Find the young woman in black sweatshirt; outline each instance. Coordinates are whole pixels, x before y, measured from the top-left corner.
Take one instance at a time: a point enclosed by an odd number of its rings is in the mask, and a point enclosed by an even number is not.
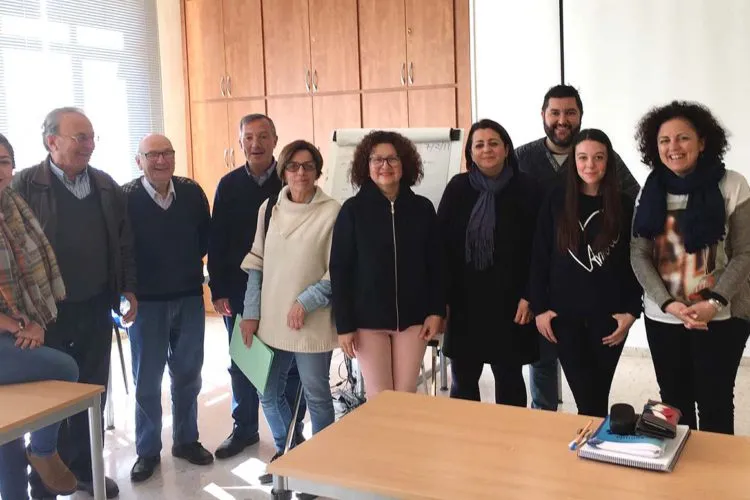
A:
[[[640,313],[642,291],[633,273],[629,259],[630,222],[634,204],[619,188],[614,165],[615,158],[611,142],[605,133],[596,129],[587,129],[580,132],[574,140],[573,149],[576,168],[568,170],[565,184],[551,193],[540,211],[533,248],[530,278],[531,305],[536,317],[537,330],[549,341],[557,344],[561,363],[577,404],[579,414],[607,416],[610,387],[627,333]]]

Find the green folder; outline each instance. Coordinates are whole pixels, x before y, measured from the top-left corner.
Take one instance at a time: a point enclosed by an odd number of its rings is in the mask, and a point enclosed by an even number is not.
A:
[[[252,345],[248,348],[244,343],[239,326],[241,318],[237,317],[234,325],[232,337],[230,344],[230,357],[260,393],[262,394],[265,390],[274,355],[274,351],[264,343],[254,334]]]

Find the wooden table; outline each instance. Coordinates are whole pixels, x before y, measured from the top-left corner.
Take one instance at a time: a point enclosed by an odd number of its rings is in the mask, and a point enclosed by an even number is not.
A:
[[[268,470],[274,474],[274,488],[306,492],[339,499],[536,499],[719,499],[750,498],[750,438],[693,431],[673,472],[663,473],[640,470],[581,459],[566,448],[576,431],[589,418],[575,415],[401,393],[385,392],[269,465]]]
[[[0,386],[0,445],[4,444],[20,437],[29,432],[37,430],[88,409],[90,432],[92,467],[95,500],[105,500],[105,494],[101,402],[101,397],[104,387],[96,385],[56,381],[44,381],[21,384],[5,385]]]

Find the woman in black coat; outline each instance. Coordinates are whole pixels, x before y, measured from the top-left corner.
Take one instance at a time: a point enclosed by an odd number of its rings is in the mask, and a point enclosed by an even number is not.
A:
[[[480,401],[478,383],[484,364],[490,363],[495,378],[495,403],[526,407],[526,388],[522,376],[522,366],[538,359],[538,343],[526,294],[526,290],[535,223],[539,204],[539,194],[531,180],[519,171],[511,137],[501,125],[491,120],[485,119],[474,124],[469,131],[465,152],[468,172],[456,175],[447,185],[438,210],[438,222],[443,240],[448,296],[448,325],[444,349],[451,362],[452,378],[451,397]]]
[[[331,279],[333,309],[341,348],[349,356],[358,358],[369,398],[384,390],[416,392],[419,371],[428,341],[438,332],[445,314],[445,299],[440,258],[441,254],[434,206],[427,198],[415,194],[411,189],[423,176],[422,161],[412,142],[398,133],[387,131],[373,131],[364,137],[355,151],[350,174],[352,184],[360,190],[343,204],[334,227],[329,270]]]

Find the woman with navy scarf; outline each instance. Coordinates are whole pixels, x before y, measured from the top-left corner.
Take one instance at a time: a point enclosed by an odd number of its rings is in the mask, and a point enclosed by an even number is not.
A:
[[[485,119],[474,124],[469,131],[465,152],[468,172],[456,175],[446,187],[438,211],[438,222],[443,242],[448,292],[448,325],[444,348],[451,361],[452,378],[451,397],[480,401],[478,382],[485,362],[490,364],[495,378],[495,402],[501,404],[527,406],[526,388],[522,376],[522,365],[538,359],[538,343],[526,292],[535,222],[540,203],[538,191],[527,176],[520,172],[510,136],[501,125],[491,120]]]
[[[750,329],[750,283],[750,186],[741,174],[725,169],[722,159],[728,147],[725,131],[708,109],[697,103],[675,101],[665,106],[652,109],[640,121],[636,136],[643,162],[653,168],[636,204],[631,245],[631,262],[635,273],[645,292],[644,304],[646,332],[662,400],[681,409],[681,423],[706,431],[734,434],[734,382]],[[696,415],[696,402],[700,424]]]

